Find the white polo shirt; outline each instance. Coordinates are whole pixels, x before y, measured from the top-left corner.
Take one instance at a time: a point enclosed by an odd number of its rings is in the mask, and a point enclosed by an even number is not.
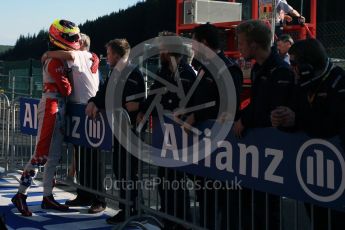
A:
[[[89,51],[73,51],[75,56],[74,61],[67,61],[68,66],[72,71],[72,79],[70,79],[72,86],[72,93],[69,99],[72,102],[77,103],[81,103],[86,104],[91,97],[95,96],[99,86],[99,72],[93,73],[91,72],[92,60],[91,61],[92,55]]]

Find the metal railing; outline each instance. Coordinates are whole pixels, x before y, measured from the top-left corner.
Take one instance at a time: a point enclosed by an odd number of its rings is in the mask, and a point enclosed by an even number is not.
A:
[[[28,162],[32,155],[35,147],[35,142],[36,138],[34,136],[23,134],[21,132],[19,122],[19,103],[17,102],[10,103],[7,98],[6,94],[1,94],[0,97],[6,99],[0,103],[2,107],[0,108],[1,112],[1,149],[2,161],[5,165],[6,172],[13,172],[19,169],[22,169],[24,165]],[[6,108],[1,108],[4,106]]]
[[[221,189],[209,189],[205,187],[208,182],[214,180],[175,170],[155,166],[137,159],[122,148],[114,139],[112,151],[99,150],[95,149],[91,150],[81,146],[65,145],[65,153],[57,170],[58,178],[61,182],[65,183],[121,204],[120,207],[125,210],[126,220],[123,224],[118,225],[118,229],[123,229],[127,226],[138,226],[145,230],[143,220],[149,221],[159,226],[170,226],[175,225],[177,229],[189,228],[196,229],[316,229],[319,220],[314,218],[314,213],[325,213],[324,217],[328,220],[326,229],[337,229],[332,227],[333,209],[321,208],[301,202],[283,197],[279,197],[249,189],[235,190],[231,188]],[[33,152],[35,137],[19,133],[19,107],[17,102],[10,103],[3,93],[0,97],[1,151],[1,165],[7,173],[22,168],[30,158]],[[126,135],[131,129],[127,112],[120,110],[116,116],[121,118],[119,132],[123,132],[121,136],[129,137],[124,142],[130,149],[130,135]],[[162,187],[161,183],[163,179],[168,182],[179,181],[183,180],[193,186],[170,190]],[[137,182],[138,187],[121,189],[114,184],[122,181],[129,182]],[[152,141],[151,131],[137,135],[149,145]],[[140,142],[139,158],[149,149],[144,149]],[[92,151],[88,159],[83,156],[88,151]],[[196,187],[197,183],[201,184],[201,190]],[[276,218],[279,222],[271,222]],[[75,181],[68,178],[75,177]]]
[[[236,190],[228,189],[224,191],[218,190],[211,190],[207,192],[196,189],[196,184],[200,182],[203,185],[212,180],[195,175],[170,169],[158,167],[136,159],[121,147],[119,143],[114,138],[112,150],[108,151],[97,149],[91,149],[66,143],[60,165],[57,169],[57,177],[59,181],[108,199],[119,204],[124,208],[127,221],[117,227],[122,229],[129,225],[135,225],[145,229],[141,220],[146,219],[162,227],[162,222],[167,226],[176,225],[176,229],[188,228],[197,229],[317,229],[319,220],[314,218],[315,213],[323,213],[327,223],[326,229],[333,229],[330,222],[334,219],[331,209],[318,207],[284,197],[272,198],[269,193],[261,193],[251,189]],[[13,71],[8,76],[1,79],[1,86],[8,86],[4,94],[0,94],[0,133],[1,139],[0,148],[0,172],[5,173],[12,172],[22,168],[29,160],[33,153],[35,146],[35,137],[21,133],[19,125],[19,107],[18,98],[22,96],[34,97],[34,84],[40,85],[39,81],[32,81],[40,75],[34,71],[31,79],[23,73]],[[183,180],[192,185],[191,189],[169,190],[160,188],[157,182],[163,179],[169,182]],[[138,181],[140,185],[148,182],[149,186],[138,186],[135,190],[135,194],[131,194],[131,188],[121,192],[114,184],[122,181]],[[128,133],[130,129],[128,114],[121,109],[115,117],[121,117],[123,129],[119,130]],[[152,143],[152,130],[137,135],[148,144]],[[272,210],[278,213],[274,218],[279,218],[279,227],[271,225]],[[139,156],[149,150],[141,146]],[[337,64],[344,65],[343,60],[339,60]],[[128,138],[125,142],[129,145],[132,141]]]
[[[10,161],[10,167],[11,171],[15,171],[17,169],[22,169],[25,165],[30,159],[33,154],[35,147],[36,137],[22,133],[20,129],[20,112],[19,101],[16,100],[11,103],[11,119],[9,123],[11,128],[10,133],[10,154],[11,152]]]
[[[10,144],[10,139],[9,141],[10,133],[10,112],[11,112],[9,100],[5,94],[0,94],[0,133],[1,137],[0,154],[0,173],[7,173],[9,168]]]

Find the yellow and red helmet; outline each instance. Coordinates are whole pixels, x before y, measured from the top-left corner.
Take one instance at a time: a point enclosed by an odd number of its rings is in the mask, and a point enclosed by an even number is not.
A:
[[[80,49],[80,42],[79,44],[80,36],[80,31],[78,27],[74,23],[67,20],[64,20],[56,19],[51,25],[49,29],[49,39],[52,44],[64,50],[76,50]]]

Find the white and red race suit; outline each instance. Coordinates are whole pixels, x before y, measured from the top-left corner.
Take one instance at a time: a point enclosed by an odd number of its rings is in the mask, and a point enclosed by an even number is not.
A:
[[[51,196],[55,179],[55,171],[61,157],[63,137],[64,137],[64,118],[66,97],[70,95],[72,90],[71,85],[67,77],[67,72],[62,61],[58,59],[49,59],[44,63],[43,72],[43,90],[42,97],[38,106],[38,130],[35,151],[30,161],[26,165],[23,171],[18,192],[26,195],[28,189],[32,183],[32,179],[35,175],[35,170],[38,166],[45,165],[43,180],[43,196]]]

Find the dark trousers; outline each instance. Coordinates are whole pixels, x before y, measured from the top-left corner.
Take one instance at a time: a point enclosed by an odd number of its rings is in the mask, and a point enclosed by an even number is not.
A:
[[[158,167],[158,176],[162,182],[158,186],[158,191],[160,199],[161,211],[173,216],[177,217],[181,219],[189,220],[191,219],[190,208],[190,201],[189,192],[186,187],[187,186],[183,187],[182,181],[186,181],[184,177],[184,173],[170,168]],[[172,185],[174,180],[175,185]]]
[[[206,179],[201,177],[197,177],[196,183],[199,184],[201,189],[196,190],[197,201],[199,202],[199,206],[200,226],[206,227],[208,229],[212,229],[216,230],[221,229],[238,229],[238,212],[239,208],[238,197],[238,191],[229,189],[227,187],[223,182],[221,183],[222,187],[220,189],[212,188],[214,180]],[[208,185],[205,184],[206,180]],[[217,222],[217,228],[215,227]]]
[[[271,195],[269,194],[267,197],[268,202],[268,207],[266,207],[266,194],[264,192],[254,191],[245,188],[241,191],[242,213],[242,227],[246,230],[250,230],[252,225],[254,225],[255,229],[262,230],[266,229],[266,226],[268,223],[269,229],[275,230],[280,228],[280,200],[279,196]],[[253,222],[251,214],[253,210],[254,215]],[[266,208],[268,209],[268,216],[266,216]],[[268,221],[267,223],[266,218]]]
[[[314,228],[315,230],[319,230],[328,229],[328,209],[323,207],[315,206],[313,206],[313,212]],[[331,218],[330,222],[331,228],[333,230],[343,230],[344,228],[345,212],[335,211],[337,210],[331,210]],[[308,215],[311,221],[311,205],[306,203],[305,206]]]
[[[99,152],[95,149],[83,147],[74,146],[75,154],[76,170],[76,174],[80,185],[87,187],[97,191],[103,191],[103,184],[100,165]],[[77,195],[83,199],[88,200],[95,202],[101,202],[105,204],[105,198],[86,191],[78,188],[77,191]]]
[[[127,152],[127,150],[118,142],[116,138],[114,140],[113,169],[113,171],[117,180],[117,186],[119,189],[119,195],[121,199],[126,199],[126,194],[127,188],[130,189],[130,201],[134,203],[130,207],[130,213],[134,215],[137,211],[136,209],[136,205],[138,194],[138,190],[136,184],[138,180],[138,159]],[[119,209],[124,211],[126,206],[121,202],[119,202]],[[126,175],[127,167],[130,167],[129,174],[130,174],[127,179]],[[127,156],[129,157],[129,161],[126,160]]]

